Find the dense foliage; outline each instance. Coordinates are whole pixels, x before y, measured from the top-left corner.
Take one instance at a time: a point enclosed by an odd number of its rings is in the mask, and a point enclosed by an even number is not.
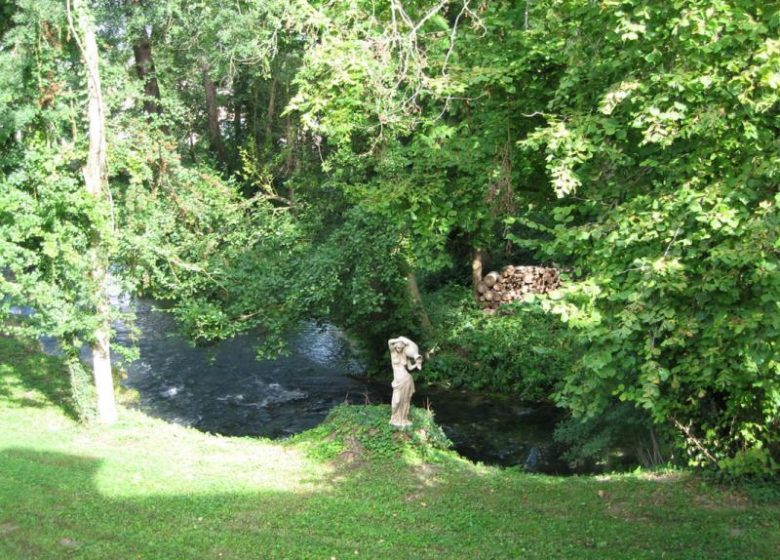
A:
[[[431,341],[432,352],[429,364],[418,375],[427,381],[449,386],[496,391],[513,394],[519,399],[530,401],[543,401],[549,399],[571,372],[578,350],[571,332],[558,318],[546,311],[537,303],[504,305],[497,314],[487,314],[476,305],[469,289],[448,285],[427,297],[432,322],[437,326],[436,335]]]
[[[223,2],[96,0],[90,4],[98,32],[107,109],[110,189],[102,202],[84,196],[80,171],[85,154],[85,80],[76,37],[69,28],[65,1],[0,1],[0,259],[3,327],[72,341],[87,337],[96,318],[89,273],[96,235],[118,286],[165,300],[193,340],[207,341],[261,328],[269,354],[283,349],[283,333],[303,318],[333,322],[356,333],[380,353],[387,338],[404,332],[430,350],[425,375],[436,382],[511,391],[520,398],[553,399],[583,421],[568,431],[596,443],[606,420],[673,435],[695,464],[715,464],[735,472],[776,472],[780,465],[780,300],[778,186],[779,4],[744,0],[697,0],[357,1],[349,2],[242,0]],[[508,264],[555,263],[567,272],[563,291],[488,317],[467,300],[472,265],[481,258],[486,270]],[[31,318],[7,322],[14,305],[34,307]]]
[[[590,348],[560,394],[562,404],[585,413],[605,410],[615,397],[647,409],[658,423],[670,423],[683,433],[694,461],[707,462],[743,454],[763,456],[764,470],[776,469],[779,455],[780,365],[778,361],[780,277],[778,273],[778,157],[777,116],[780,43],[776,40],[780,23],[776,3],[728,2],[624,2],[601,6],[572,2],[566,21],[550,20],[551,30],[567,39],[559,55],[566,68],[546,109],[546,124],[523,142],[530,150],[544,146],[553,187],[561,198],[548,230],[552,241],[539,248],[546,254],[565,260],[587,279],[572,288],[568,302],[553,308],[582,332]]]

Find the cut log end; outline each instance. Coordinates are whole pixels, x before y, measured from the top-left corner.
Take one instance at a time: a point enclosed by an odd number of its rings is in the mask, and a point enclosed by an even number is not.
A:
[[[487,274],[477,286],[478,299],[485,309],[498,309],[502,304],[517,301],[528,301],[535,294],[546,294],[561,287],[560,270],[551,267],[507,265],[500,273],[493,271]]]

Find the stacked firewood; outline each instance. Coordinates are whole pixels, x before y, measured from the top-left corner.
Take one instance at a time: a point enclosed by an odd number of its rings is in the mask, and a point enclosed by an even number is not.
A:
[[[559,270],[555,268],[535,266],[515,266],[509,265],[500,273],[494,271],[487,274],[477,286],[478,299],[483,306],[490,309],[497,309],[501,304],[523,299],[529,294],[544,294],[556,289],[561,285]]]

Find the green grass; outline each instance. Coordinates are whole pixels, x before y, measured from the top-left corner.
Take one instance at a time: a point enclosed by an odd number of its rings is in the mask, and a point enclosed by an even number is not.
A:
[[[415,410],[415,430],[395,433],[386,426],[389,411],[382,407],[339,407],[329,422],[286,443],[246,438],[223,438],[164,423],[132,410],[122,410],[122,421],[109,428],[79,426],[64,402],[66,373],[57,359],[39,355],[32,347],[0,337],[0,559],[194,559],[339,558],[402,559],[699,558],[772,559],[780,557],[780,505],[752,503],[742,494],[706,486],[699,478],[683,473],[560,478],[524,474],[514,470],[475,465],[450,452],[426,411]]]

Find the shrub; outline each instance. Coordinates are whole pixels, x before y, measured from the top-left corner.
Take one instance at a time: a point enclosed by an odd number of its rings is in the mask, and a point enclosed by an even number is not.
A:
[[[649,413],[628,403],[617,403],[597,416],[585,418],[570,417],[559,424],[555,431],[554,437],[556,441],[569,447],[563,457],[579,469],[592,470],[600,468],[606,470],[620,470],[640,464],[645,467],[655,467],[665,462],[669,455],[670,445],[666,437],[658,436],[654,429]]]
[[[429,310],[436,329],[432,355],[420,376],[427,381],[445,385],[506,392],[511,392],[524,400],[546,400],[569,371],[574,359],[575,350],[572,339],[565,325],[555,316],[544,311],[538,303],[516,303],[504,306],[494,315],[487,314],[474,304],[469,291],[463,287],[447,286],[430,297]]]

